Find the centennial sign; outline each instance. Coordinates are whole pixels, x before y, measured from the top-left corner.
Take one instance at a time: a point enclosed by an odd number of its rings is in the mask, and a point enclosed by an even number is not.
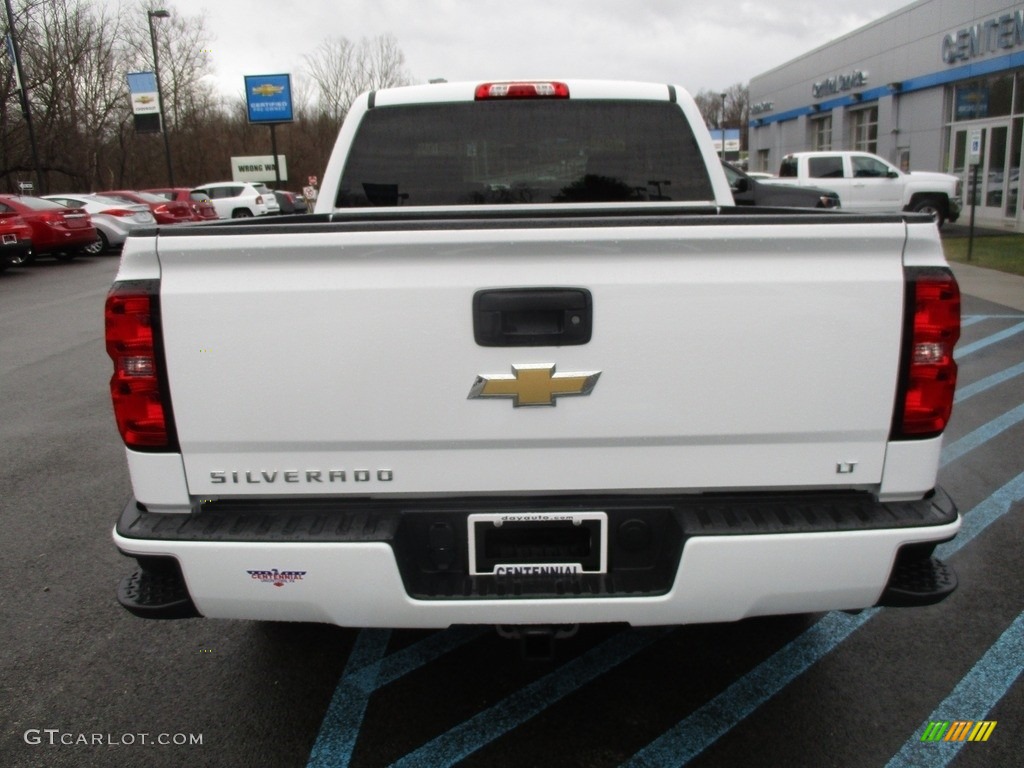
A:
[[[1024,44],[1024,10],[1018,10],[1014,13],[1006,13],[996,18],[949,33],[943,37],[941,51],[942,59],[947,65],[980,57],[988,53],[1011,49]]]
[[[850,73],[828,78],[813,84],[812,93],[814,98],[820,98],[851,90],[868,84],[868,72],[859,70]]]

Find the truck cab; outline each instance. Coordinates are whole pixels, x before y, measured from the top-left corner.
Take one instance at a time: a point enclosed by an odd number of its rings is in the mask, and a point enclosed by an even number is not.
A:
[[[779,183],[803,186],[824,186],[839,194],[843,209],[865,213],[907,211],[928,213],[935,217],[940,227],[947,221],[956,222],[961,210],[960,183],[956,177],[948,174],[929,172],[904,172],[878,156],[865,152],[830,151],[826,152],[799,152],[786,155],[781,162],[779,173]]]

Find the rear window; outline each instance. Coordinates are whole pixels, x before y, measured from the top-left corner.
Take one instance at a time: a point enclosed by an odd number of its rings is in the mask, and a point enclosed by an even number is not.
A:
[[[842,156],[827,156],[825,157],[814,157],[809,159],[809,173],[812,178],[843,178],[844,174]]]
[[[51,210],[64,210],[68,207],[49,200],[32,197],[24,196],[17,198],[18,202],[25,207],[34,210],[44,211]]]
[[[213,187],[209,188],[209,196],[213,199],[224,199],[232,197],[237,197],[241,195],[243,191],[243,187],[239,186],[228,186],[224,187]]]
[[[469,205],[660,201],[708,201],[714,199],[709,178],[688,122],[677,105],[663,102],[569,100],[521,100],[381,107],[366,112],[355,137],[336,198],[338,207]]]

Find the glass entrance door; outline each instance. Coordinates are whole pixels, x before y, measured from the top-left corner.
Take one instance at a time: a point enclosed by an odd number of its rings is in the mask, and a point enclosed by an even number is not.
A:
[[[995,218],[1015,215],[1016,201],[1016,177],[1010,179],[1011,160],[1015,155],[1010,143],[1011,133],[1009,120],[982,126],[981,162],[978,167],[977,186],[975,190],[972,169],[967,163],[967,149],[971,130],[979,126],[954,128],[951,174],[959,175],[963,180],[965,209],[975,202],[978,215],[985,218]]]

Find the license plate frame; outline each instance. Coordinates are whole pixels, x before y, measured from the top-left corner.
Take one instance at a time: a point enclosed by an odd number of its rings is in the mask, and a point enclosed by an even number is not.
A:
[[[470,576],[544,578],[608,573],[608,514],[599,510],[582,511],[492,512],[470,513],[467,519],[468,563]]]

